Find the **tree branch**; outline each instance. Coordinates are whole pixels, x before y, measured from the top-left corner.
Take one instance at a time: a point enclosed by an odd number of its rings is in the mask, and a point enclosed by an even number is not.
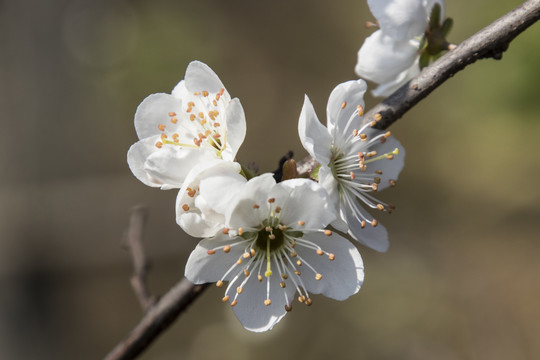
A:
[[[365,118],[370,121],[377,120],[377,128],[384,129],[388,127],[429,94],[436,88],[459,71],[480,59],[487,58],[500,59],[510,43],[514,38],[540,18],[540,0],[529,0],[464,41],[453,50],[444,55],[430,66],[425,68],[420,74],[402,87],[389,97],[366,113]],[[106,360],[133,359],[146,349],[159,334],[167,328],[208,285],[194,285],[184,278],[163,296],[155,305],[151,306],[135,329],[107,355]],[[305,173],[307,168],[314,166],[312,159],[308,158],[298,163],[298,173]]]
[[[540,18],[540,0],[529,0],[481,30],[444,55],[432,64],[424,69],[421,73],[365,114],[365,121],[377,121],[376,128],[385,129],[400,118],[415,105],[448,79],[467,66],[481,59],[488,58],[501,59],[503,52],[507,50],[511,41]]]

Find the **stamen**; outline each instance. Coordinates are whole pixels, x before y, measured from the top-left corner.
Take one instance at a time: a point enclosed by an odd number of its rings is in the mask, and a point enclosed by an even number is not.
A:
[[[218,280],[216,283],[216,286],[220,288],[223,286],[223,282],[222,280]]]

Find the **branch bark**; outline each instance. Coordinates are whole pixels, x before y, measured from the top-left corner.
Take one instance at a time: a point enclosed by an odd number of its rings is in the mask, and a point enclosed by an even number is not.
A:
[[[365,114],[367,121],[377,121],[376,128],[385,129],[400,118],[415,105],[448,79],[461,70],[480,59],[487,58],[500,59],[512,40],[540,18],[540,0],[529,0],[470,37],[454,49],[450,51],[424,70],[416,77],[396,91],[396,92]],[[208,285],[194,285],[184,278],[165,294],[155,305],[151,306],[137,326],[107,355],[106,360],[133,359],[146,349],[159,334],[167,328]],[[313,166],[312,159],[308,158],[298,163],[298,173],[305,173],[307,168]]]

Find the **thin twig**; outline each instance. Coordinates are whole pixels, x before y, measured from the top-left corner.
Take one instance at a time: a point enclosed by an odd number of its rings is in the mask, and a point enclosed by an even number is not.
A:
[[[431,65],[423,70],[420,74],[366,114],[366,119],[375,120],[380,113],[381,118],[377,124],[377,128],[386,128],[402,116],[416,104],[453,75],[467,66],[482,58],[491,58],[499,59],[510,43],[514,38],[540,18],[540,0],[529,0],[509,13],[500,18],[465,41]],[[121,343],[116,346],[106,358],[106,360],[133,359],[148,347],[157,336],[170,325],[183,310],[205,289],[207,285],[194,285],[183,279],[163,296],[155,305],[151,307],[140,322]],[[314,166],[308,158],[299,163],[298,173],[306,172],[303,166],[307,167]]]
[[[126,241],[129,248],[133,263],[133,273],[130,280],[131,284],[143,311],[146,312],[155,302],[155,297],[152,296],[148,288],[146,278],[150,265],[145,254],[144,248],[142,244],[144,226],[148,217],[148,210],[146,206],[140,205],[131,209],[131,213],[129,225],[126,231]]]

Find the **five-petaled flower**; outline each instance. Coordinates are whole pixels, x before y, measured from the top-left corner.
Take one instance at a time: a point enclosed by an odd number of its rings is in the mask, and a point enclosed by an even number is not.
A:
[[[364,102],[363,97],[366,90],[366,83],[361,79],[340,84],[333,90],[329,98],[327,108],[327,128],[321,124],[308,97],[306,95],[298,126],[301,142],[310,155],[321,164],[318,174],[319,183],[328,191],[330,201],[338,211],[343,222],[333,222],[333,226],[340,230],[348,230],[349,234],[361,243],[378,251],[386,251],[389,245],[387,231],[363,207],[389,212],[393,210],[393,205],[376,200],[372,193],[394,185],[404,164],[404,150],[399,142],[392,137],[390,133],[374,129],[375,122],[363,123]]]
[[[362,260],[358,251],[349,241],[325,228],[336,216],[333,210],[329,207],[325,190],[317,183],[307,179],[291,179],[277,184],[271,174],[264,174],[248,181],[239,188],[235,186],[234,198],[224,215],[225,225],[216,236],[202,240],[191,254],[186,266],[185,275],[191,281],[197,284],[213,282],[220,288],[228,281],[223,302],[230,302],[237,317],[245,328],[251,331],[260,332],[269,330],[291,309],[295,296],[301,304],[312,305],[310,293],[321,294],[342,301],[360,290],[364,277]],[[221,208],[220,200],[213,196],[207,196],[207,208]],[[227,192],[226,183],[222,183],[220,188],[212,191]],[[201,197],[205,190],[201,187]]]
[[[180,81],[170,94],[159,93],[148,96],[139,106],[136,112],[134,121],[137,134],[140,140],[128,150],[128,163],[134,175],[146,185],[168,189],[181,187],[188,173],[195,165],[215,159],[222,159],[226,161],[233,161],[246,133],[246,123],[242,106],[237,98],[232,99],[219,78],[206,64],[194,60],[188,65],[184,80]]]
[[[375,17],[380,28],[365,40],[358,52],[358,61],[354,71],[361,77],[380,84],[376,89],[372,90],[374,96],[388,96],[421,71],[419,64],[422,40],[428,26],[434,5],[439,4],[440,8],[438,13],[439,19],[444,18],[444,0],[368,0],[369,8]]]

